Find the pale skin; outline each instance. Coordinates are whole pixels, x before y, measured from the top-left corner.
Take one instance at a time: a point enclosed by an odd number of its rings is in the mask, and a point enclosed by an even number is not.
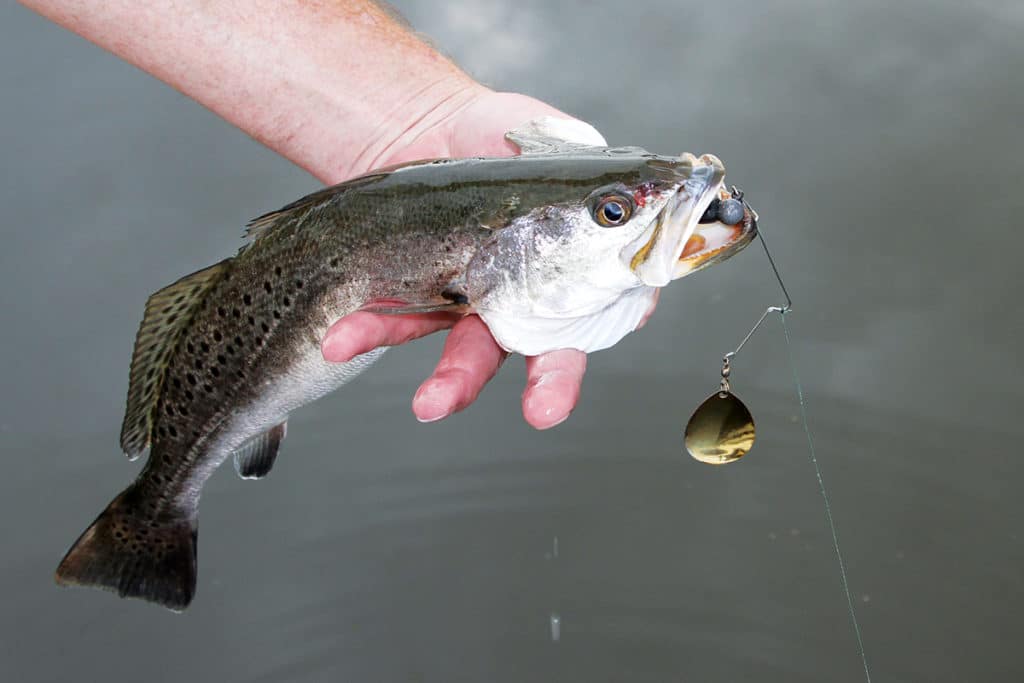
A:
[[[517,151],[503,133],[542,115],[569,116],[526,95],[495,92],[478,83],[369,0],[187,0],[143,2],[136,0],[20,0],[25,5],[167,83],[330,185],[383,165],[425,158],[513,155]],[[394,316],[357,312],[335,322],[321,343],[325,360],[339,363],[377,347],[401,344],[443,329],[450,329],[438,365],[413,396],[412,411],[421,422],[437,421],[469,406],[507,357],[477,315],[459,317],[441,314]],[[527,383],[521,400],[524,419],[535,428],[546,429],[565,421],[578,401],[587,355],[575,349],[564,349],[526,358]]]

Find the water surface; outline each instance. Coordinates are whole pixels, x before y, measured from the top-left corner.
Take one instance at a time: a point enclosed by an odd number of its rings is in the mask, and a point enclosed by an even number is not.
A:
[[[665,291],[658,314],[642,332],[591,358],[582,402],[570,422],[536,434],[518,416],[523,364],[512,359],[473,408],[441,424],[419,425],[408,402],[440,350],[441,337],[396,350],[353,386],[294,414],[281,460],[268,480],[243,483],[227,468],[212,479],[203,498],[199,595],[185,616],[99,592],[56,589],[51,572],[69,543],[137,470],[116,447],[132,339],[148,293],[237,249],[240,225],[317,187],[313,180],[172,90],[18,6],[0,7],[0,146],[3,150],[2,339],[0,413],[3,537],[0,679],[14,681],[108,680],[583,681],[863,681],[813,471],[807,460],[780,327],[772,320],[737,360],[733,384],[757,417],[761,438],[752,454],[732,468],[708,468],[681,456],[684,420],[716,385],[719,360],[777,294],[767,264],[757,248]],[[529,92],[594,123],[610,141],[666,153],[715,152],[755,205],[797,305],[791,320],[819,456],[828,482],[871,664],[878,681],[1016,681],[1024,677],[1018,646],[1024,597],[1021,482],[1022,392],[1020,279],[1024,93],[1024,10],[1015,2],[745,2],[720,3],[504,2],[395,3],[408,18],[476,76],[497,88]]]

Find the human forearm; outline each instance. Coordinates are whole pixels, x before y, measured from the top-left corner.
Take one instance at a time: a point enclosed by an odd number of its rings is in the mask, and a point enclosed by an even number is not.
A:
[[[27,6],[155,76],[204,105],[260,141],[329,184],[389,161],[414,141],[436,150],[446,140],[423,140],[423,136],[442,136],[445,121],[487,91],[454,65],[367,0],[330,0],[318,3],[295,0],[185,0],[145,3],[134,0],[21,0]]]

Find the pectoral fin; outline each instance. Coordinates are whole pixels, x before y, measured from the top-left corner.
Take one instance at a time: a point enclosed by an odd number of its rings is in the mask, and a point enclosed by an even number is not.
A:
[[[251,438],[244,443],[234,452],[234,458],[235,468],[241,478],[246,479],[258,479],[267,475],[273,467],[280,445],[285,437],[287,430],[287,421],[285,420],[266,431]]]
[[[470,312],[468,298],[462,293],[447,290],[439,296],[430,297],[422,301],[375,300],[366,303],[358,310],[379,314],[398,315],[443,312],[462,314]]]

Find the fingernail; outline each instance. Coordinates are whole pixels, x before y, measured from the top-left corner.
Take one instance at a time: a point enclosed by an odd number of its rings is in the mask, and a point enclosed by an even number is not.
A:
[[[558,417],[554,417],[558,411],[550,404],[559,397],[555,394],[542,387],[542,379],[533,385],[524,403],[524,412],[536,415],[538,413],[542,416],[542,420],[531,423],[534,428],[542,431],[553,428],[566,421],[571,413],[571,410]]]
[[[431,423],[443,419],[451,414],[450,406],[443,396],[430,384],[422,386],[414,397],[412,406],[415,417],[420,423]]]

